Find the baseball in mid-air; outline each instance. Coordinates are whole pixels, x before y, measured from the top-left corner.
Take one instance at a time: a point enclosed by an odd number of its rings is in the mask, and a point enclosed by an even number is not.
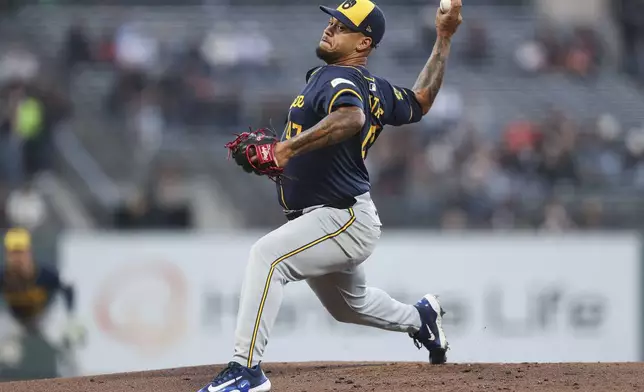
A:
[[[450,10],[451,6],[451,0],[441,0],[440,3],[440,8],[441,12],[446,13]]]

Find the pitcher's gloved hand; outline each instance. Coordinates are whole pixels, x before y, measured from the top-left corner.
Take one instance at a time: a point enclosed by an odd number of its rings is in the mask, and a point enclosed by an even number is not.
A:
[[[278,163],[275,158],[275,146],[279,141],[276,135],[271,131],[267,129],[261,129],[253,131],[245,132],[239,135],[232,141],[224,146],[229,150],[229,154],[242,169],[248,173],[253,172],[258,175],[266,176],[273,180],[280,178],[283,172],[283,168],[279,167]]]

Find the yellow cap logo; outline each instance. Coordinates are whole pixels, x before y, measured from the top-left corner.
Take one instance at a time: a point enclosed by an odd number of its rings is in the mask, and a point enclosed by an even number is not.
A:
[[[340,5],[337,9],[339,11],[347,17],[355,26],[359,26],[375,8],[375,4],[369,0],[347,0]]]
[[[342,9],[348,9],[356,5],[357,1],[358,0],[347,0],[341,5]]]

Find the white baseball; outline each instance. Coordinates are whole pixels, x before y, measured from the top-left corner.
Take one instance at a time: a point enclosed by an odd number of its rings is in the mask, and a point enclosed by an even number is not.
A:
[[[441,0],[440,3],[440,8],[441,12],[446,13],[450,10],[451,6],[451,0]]]

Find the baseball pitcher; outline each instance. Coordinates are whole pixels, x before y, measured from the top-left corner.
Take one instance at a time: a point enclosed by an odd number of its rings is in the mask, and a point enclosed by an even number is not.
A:
[[[368,57],[380,43],[385,33],[385,17],[381,9],[370,0],[346,0],[336,8],[320,7],[330,18],[315,53],[326,64],[307,72],[305,85],[290,106],[286,125],[280,139],[265,130],[246,132],[227,144],[236,162],[247,172],[267,176],[276,182],[278,199],[289,222],[260,239],[252,247],[242,288],[236,331],[234,354],[228,366],[199,392],[263,392],[271,390],[271,383],[259,366],[282,301],[285,284],[305,280],[328,311],[338,321],[409,334],[418,348],[426,347],[432,364],[444,364],[448,345],[441,324],[443,312],[435,296],[427,294],[414,305],[400,303],[381,290],[367,286],[362,264],[372,253],[381,234],[381,225],[376,208],[370,197],[370,182],[364,159],[386,125],[398,126],[418,122],[430,109],[441,86],[451,45],[451,39],[461,22],[461,0],[452,0],[448,12],[437,10],[436,25],[438,36],[431,56],[411,89],[396,86],[370,73],[366,66]]]

